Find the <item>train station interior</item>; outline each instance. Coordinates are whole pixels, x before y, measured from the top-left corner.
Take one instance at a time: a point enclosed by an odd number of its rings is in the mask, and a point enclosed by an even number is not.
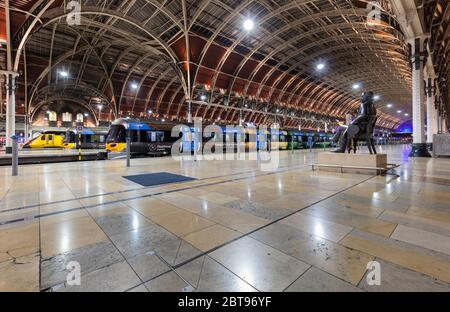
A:
[[[444,292],[450,292],[450,1],[444,0],[108,0],[0,0],[0,292]]]

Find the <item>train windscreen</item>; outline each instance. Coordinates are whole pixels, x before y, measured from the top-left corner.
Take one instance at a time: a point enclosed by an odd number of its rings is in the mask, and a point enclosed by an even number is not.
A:
[[[68,131],[65,136],[63,143],[74,143],[76,139],[76,136],[74,132],[70,131]]]
[[[107,143],[124,143],[126,140],[126,128],[121,125],[112,125],[108,133],[107,138]]]

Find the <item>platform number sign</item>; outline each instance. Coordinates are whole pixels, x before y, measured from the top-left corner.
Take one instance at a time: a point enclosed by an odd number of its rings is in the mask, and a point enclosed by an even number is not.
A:
[[[376,23],[382,20],[382,13],[378,1],[368,1],[367,4],[367,9],[369,12],[367,18],[368,22],[371,23]]]
[[[77,26],[81,25],[81,5],[80,1],[71,1],[67,4],[66,8],[69,12],[67,15],[67,24],[70,26]]]

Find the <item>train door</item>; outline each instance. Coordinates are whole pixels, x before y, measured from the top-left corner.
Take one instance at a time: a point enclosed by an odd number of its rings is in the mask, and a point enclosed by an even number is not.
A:
[[[39,136],[38,136],[33,143],[33,147],[38,148],[44,148],[46,145],[47,135],[43,134]]]
[[[47,134],[46,136],[46,140],[45,145],[47,147],[54,147],[54,145],[55,135],[51,134]]]

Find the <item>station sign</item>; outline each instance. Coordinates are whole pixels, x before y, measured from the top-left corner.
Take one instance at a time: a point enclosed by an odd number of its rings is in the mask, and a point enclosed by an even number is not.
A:
[[[81,122],[77,122],[76,126],[77,130],[77,131],[82,132],[84,129],[84,124]]]

